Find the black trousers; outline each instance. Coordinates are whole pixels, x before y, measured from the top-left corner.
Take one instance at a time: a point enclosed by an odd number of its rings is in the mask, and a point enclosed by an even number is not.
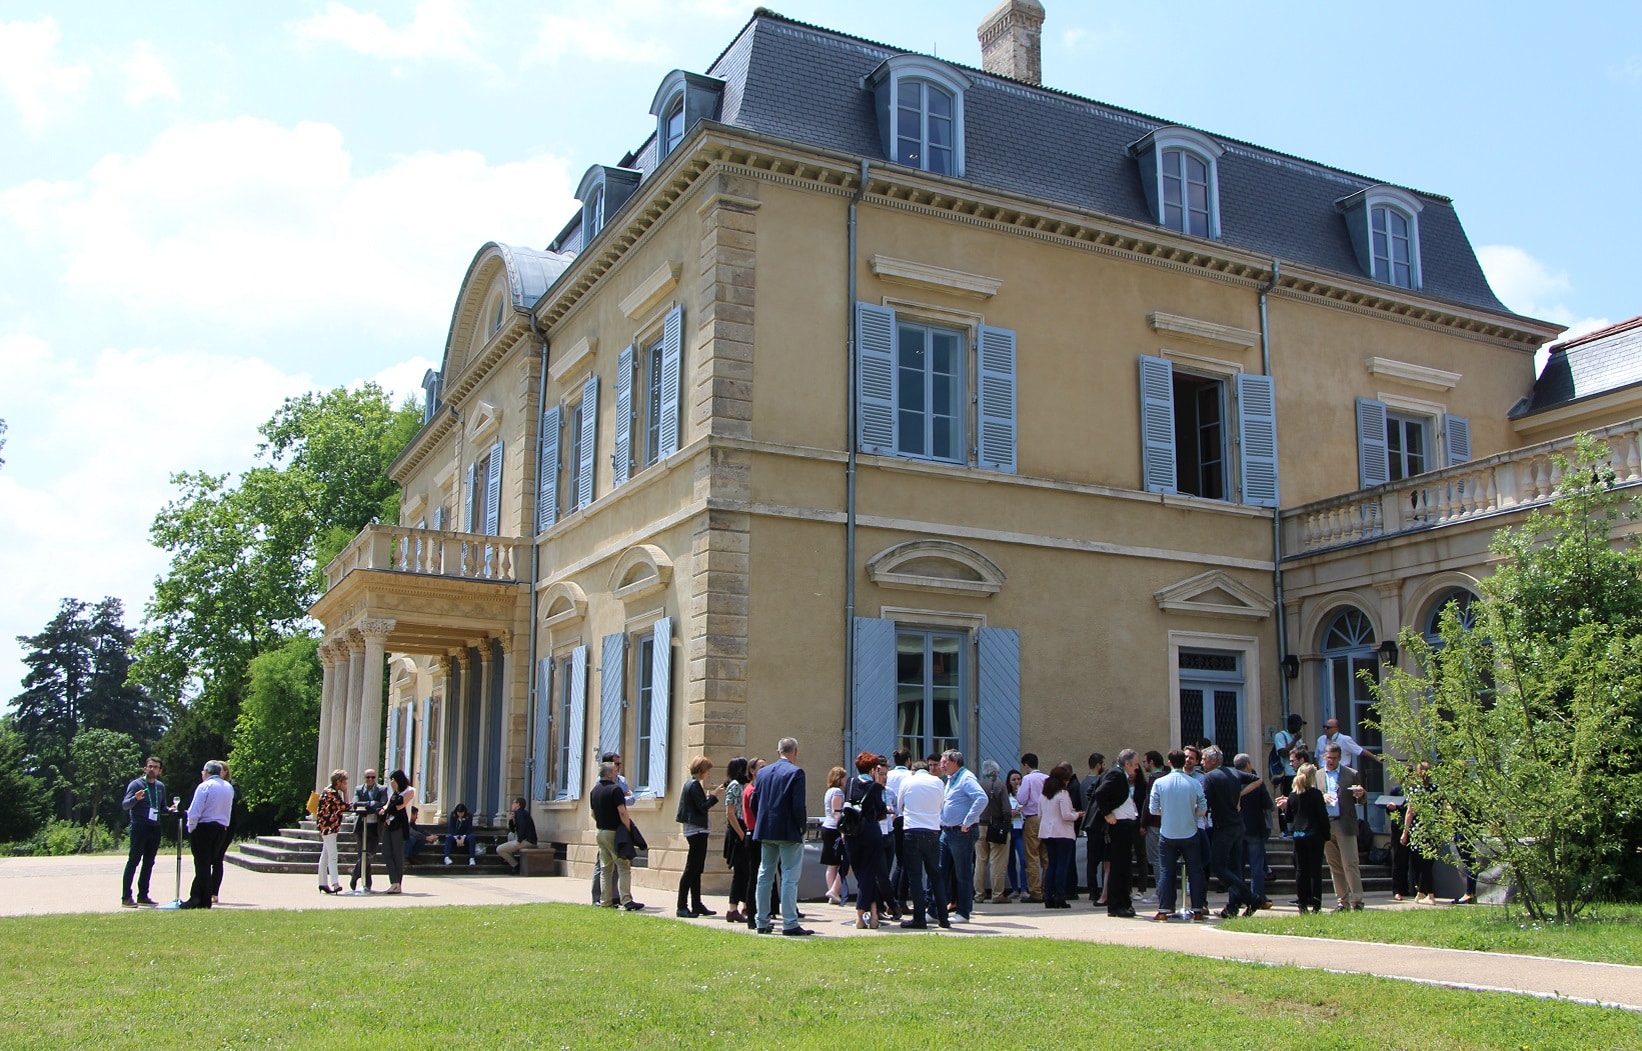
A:
[[[1133,820],[1121,820],[1106,826],[1109,855],[1112,859],[1109,869],[1105,895],[1108,915],[1114,915],[1132,911],[1131,885],[1132,857],[1138,831],[1138,822]]]
[[[702,906],[701,893],[701,881],[705,866],[705,860],[709,836],[706,832],[685,836],[688,849],[686,864],[678,886],[677,909],[698,908]]]
[[[149,894],[152,871],[161,841],[161,831],[159,823],[145,823],[131,825],[128,860],[123,873],[122,890],[122,900],[131,899],[133,874],[137,875],[137,897],[147,899]]]
[[[351,872],[350,886],[357,885],[363,873],[364,884],[367,890],[371,889],[372,883],[368,856],[376,853],[379,848],[379,842],[382,825],[378,823],[368,823],[363,826],[365,830],[365,843]],[[363,823],[365,817],[361,816],[357,819]]]
[[[1323,848],[1329,837],[1326,833],[1319,835],[1297,836],[1293,839],[1296,873],[1297,897],[1302,906],[1319,907],[1322,899],[1322,876]]]
[[[228,832],[226,825],[202,822],[190,834],[190,846],[194,867],[194,875],[189,898],[185,904],[194,908],[210,908],[215,886],[220,884],[220,867],[222,863],[223,847],[227,840]]]
[[[1211,873],[1226,886],[1228,897],[1227,908],[1243,904],[1253,903],[1257,900],[1246,882],[1241,878],[1241,871],[1244,860],[1244,828],[1238,823],[1230,827],[1217,827],[1211,831]]]
[[[732,908],[743,903],[752,906],[755,875],[752,863],[751,840],[744,837],[737,841],[731,862],[732,870],[729,903]],[[733,836],[733,831],[725,834]]]

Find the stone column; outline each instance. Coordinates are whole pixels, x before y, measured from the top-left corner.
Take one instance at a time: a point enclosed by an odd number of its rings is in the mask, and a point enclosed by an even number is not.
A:
[[[361,622],[360,630],[364,640],[362,688],[360,692],[360,708],[358,748],[358,763],[361,770],[378,767],[382,760],[383,746],[383,665],[387,641],[396,625],[396,621],[384,619],[368,619]],[[388,770],[379,769],[379,783],[386,783]]]
[[[446,730],[444,746],[447,759],[445,766],[445,778],[441,788],[443,799],[443,813],[447,815],[462,798],[462,758],[466,732],[466,715],[470,696],[471,660],[469,649],[465,647],[449,657],[455,674],[448,683],[445,706]]]
[[[363,783],[363,768],[357,766],[361,690],[363,683],[364,640],[357,629],[348,629],[345,635],[348,656],[346,688],[337,712],[342,716],[343,730],[342,739],[343,749],[337,764],[349,771],[351,785],[356,786]]]
[[[492,714],[496,704],[493,695],[496,665],[493,656],[493,639],[486,638],[479,644],[480,666],[478,681],[479,690],[477,698],[478,769],[476,781],[479,796],[471,803],[476,818],[481,814],[488,816],[493,814],[495,801],[487,798],[490,787],[493,783],[499,762],[494,741],[489,738]]]
[[[336,681],[336,661],[332,651],[331,643],[327,641],[319,646],[317,651],[322,667],[322,684],[316,750],[315,790],[321,790],[327,785],[330,771],[330,731],[333,723],[332,707]]]

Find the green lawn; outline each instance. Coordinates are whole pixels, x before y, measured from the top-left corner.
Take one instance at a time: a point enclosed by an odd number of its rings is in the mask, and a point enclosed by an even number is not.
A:
[[[1194,1045],[1212,1020],[1213,1044],[1237,1048],[1360,1047],[1393,1048],[1635,1048],[1642,1043],[1642,1019],[1633,1013],[1509,995],[1449,990],[1390,980],[1206,960],[1152,951],[1035,938],[890,934],[839,940],[766,937],[564,905],[297,912],[151,912],[0,919],[8,978],[1,1047],[119,1049],[291,1047],[629,1048],[999,1046],[1125,1049]]]
[[[1300,916],[1290,912],[1260,913],[1252,918],[1224,922],[1225,928],[1267,934],[1283,934],[1521,954],[1636,965],[1642,965],[1642,905],[1605,905],[1591,907],[1589,916],[1569,925],[1536,922],[1517,909],[1479,904],[1471,906],[1443,905],[1391,911],[1379,910],[1338,914],[1328,913]]]

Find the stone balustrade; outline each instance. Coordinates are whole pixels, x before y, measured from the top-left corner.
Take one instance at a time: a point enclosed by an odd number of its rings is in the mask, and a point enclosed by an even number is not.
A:
[[[1574,443],[1571,436],[1291,509],[1282,513],[1284,553],[1291,558],[1378,538],[1432,528],[1549,502],[1562,481],[1553,454],[1571,455]],[[1618,484],[1632,484],[1642,481],[1642,419],[1592,431],[1593,436],[1607,444]]]
[[[372,524],[363,529],[325,569],[328,589],[336,586],[355,569],[381,570],[469,579],[516,582],[520,548],[530,542],[528,538],[502,537],[390,525]]]

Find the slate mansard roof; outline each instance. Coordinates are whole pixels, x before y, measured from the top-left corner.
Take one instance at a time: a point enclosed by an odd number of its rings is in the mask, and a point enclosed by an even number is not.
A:
[[[1642,315],[1552,347],[1546,364],[1535,384],[1530,402],[1523,414],[1530,414],[1570,402],[1642,383]]]
[[[1138,164],[1127,148],[1152,131],[1173,126],[1167,121],[962,66],[956,66],[972,81],[964,96],[965,154],[963,181],[1155,226],[1157,220],[1148,207]],[[706,73],[724,82],[718,119],[722,124],[886,164],[873,95],[862,81],[885,60],[908,52],[795,21],[760,8]],[[1354,251],[1348,226],[1334,202],[1380,182],[1208,133],[1225,151],[1218,159],[1220,244],[1330,271],[1368,282]],[[1410,189],[1423,207],[1418,218],[1423,295],[1470,307],[1510,314],[1491,290],[1450,200]],[[657,166],[654,135],[621,162],[648,177]],[[579,218],[568,225],[554,247],[580,248]]]

